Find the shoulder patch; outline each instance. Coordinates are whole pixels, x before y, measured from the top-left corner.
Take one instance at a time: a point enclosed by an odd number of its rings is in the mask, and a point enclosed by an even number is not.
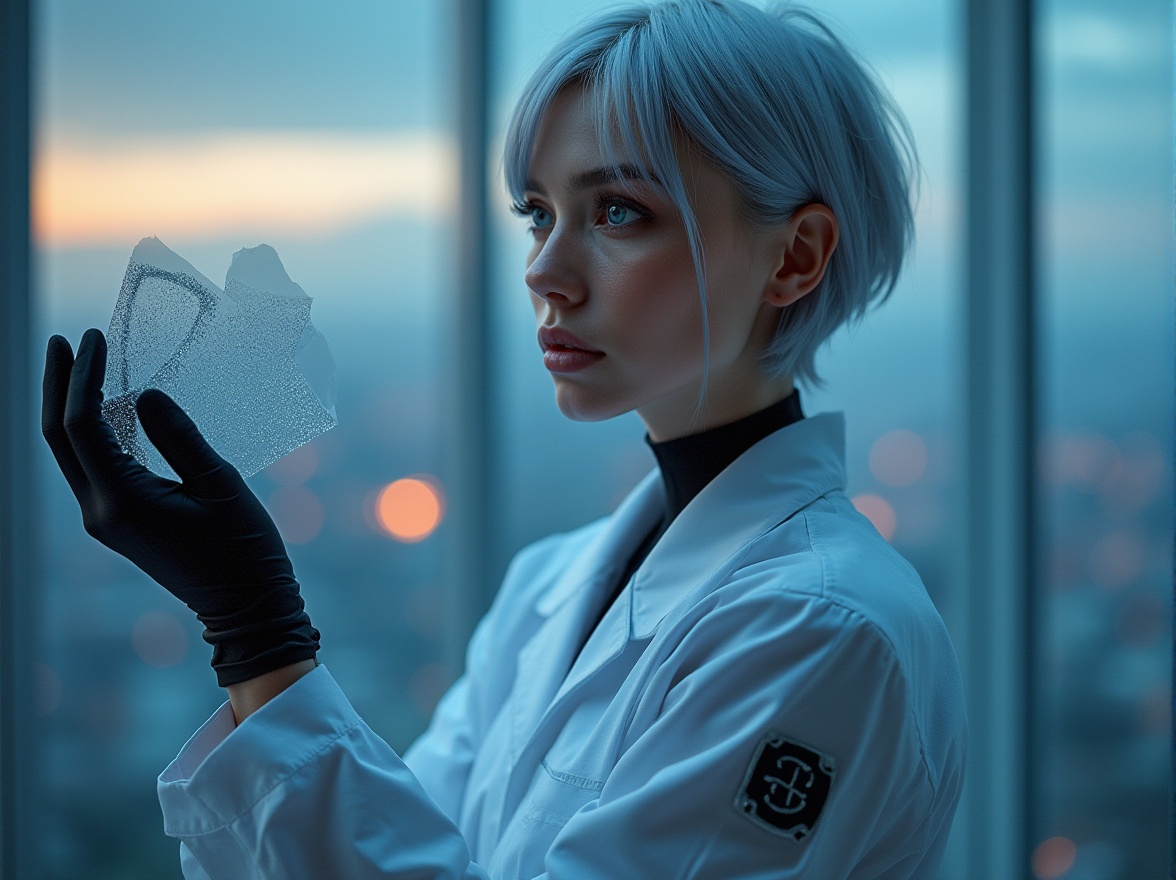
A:
[[[810,836],[827,800],[836,772],[836,760],[832,757],[774,732],[769,732],[760,743],[753,755],[739,793],[734,803],[735,809],[756,825],[770,832],[800,842]]]

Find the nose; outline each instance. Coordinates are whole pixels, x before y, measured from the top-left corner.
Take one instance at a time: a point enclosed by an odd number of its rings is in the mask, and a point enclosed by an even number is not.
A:
[[[528,266],[524,276],[525,282],[532,293],[556,307],[567,308],[583,302],[587,296],[587,287],[582,269],[582,261],[575,242],[561,229],[553,228]]]

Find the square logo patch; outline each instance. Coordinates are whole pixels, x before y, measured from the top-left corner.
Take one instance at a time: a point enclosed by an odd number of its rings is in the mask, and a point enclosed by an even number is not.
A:
[[[760,743],[752,758],[741,789],[734,803],[735,809],[755,824],[768,831],[801,842],[809,836],[827,800],[836,772],[835,758],[774,732],[769,732]]]

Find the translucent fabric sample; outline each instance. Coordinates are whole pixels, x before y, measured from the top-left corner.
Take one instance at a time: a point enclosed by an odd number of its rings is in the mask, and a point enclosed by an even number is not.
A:
[[[337,424],[335,405],[335,365],[325,339],[310,323],[311,298],[288,277],[274,249],[264,244],[235,253],[222,290],[154,237],[141,240],[132,253],[109,327],[103,411],[125,450],[154,472],[175,479],[175,474],[147,439],[135,416],[134,401],[148,386],[168,393],[192,418],[212,447],[248,477]]]

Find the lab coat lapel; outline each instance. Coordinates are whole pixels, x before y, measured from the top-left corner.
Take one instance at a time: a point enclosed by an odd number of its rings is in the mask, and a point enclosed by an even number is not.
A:
[[[504,796],[502,816],[512,816],[531,783],[535,770],[565,727],[571,715],[582,702],[578,696],[582,685],[604,671],[620,657],[629,644],[630,626],[631,594],[627,589],[618,598],[615,605],[606,615],[574,661],[571,669],[554,696],[538,718],[512,764],[512,771]],[[565,610],[574,604],[568,601]],[[606,583],[612,587],[611,579]]]
[[[824,494],[844,486],[845,418],[839,413],[826,413],[806,418],[775,432],[748,449],[699,493],[677,517],[637,571],[633,582],[632,639],[651,635],[671,609],[697,589],[738,566],[742,551],[754,540]]]
[[[641,481],[589,541],[537,606],[539,613],[547,617],[536,633],[519,652],[515,686],[510,701],[511,723],[510,749],[512,766],[517,763],[520,754],[561,689],[591,624],[628,558],[664,507],[664,490],[656,469]]]
[[[626,589],[617,597],[614,607],[609,610],[596,628],[589,636],[560,686],[552,702],[551,711],[555,711],[563,700],[620,655],[628,644],[631,636],[631,622],[632,592]],[[610,579],[609,586],[614,586],[615,582]],[[599,605],[593,610],[599,612]]]

